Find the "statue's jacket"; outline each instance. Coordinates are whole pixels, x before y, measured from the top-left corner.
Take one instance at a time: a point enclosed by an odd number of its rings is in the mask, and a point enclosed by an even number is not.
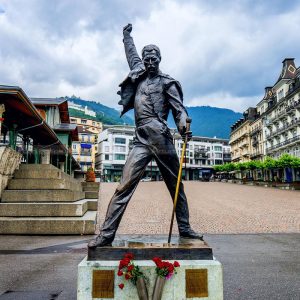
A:
[[[171,110],[178,129],[186,124],[186,119],[188,116],[185,108],[183,105],[183,95],[180,83],[171,77],[159,71],[158,77],[151,86],[149,91],[155,113],[160,121],[166,124],[169,112]],[[139,84],[147,77],[146,71],[142,61],[137,53],[132,37],[129,35],[124,37],[124,43],[125,51],[128,63],[131,70],[125,80],[119,85],[121,90],[117,93],[122,97],[118,104],[122,105],[123,109],[121,113],[121,116],[130,110],[134,108],[134,104]]]

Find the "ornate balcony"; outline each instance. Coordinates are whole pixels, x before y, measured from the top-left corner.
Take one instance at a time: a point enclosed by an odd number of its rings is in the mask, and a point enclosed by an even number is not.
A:
[[[257,151],[255,152],[251,154],[250,153],[250,158],[253,159],[257,158],[258,157],[262,157],[263,155],[264,154],[260,151]]]
[[[300,141],[300,135],[297,135],[292,138],[288,139],[285,141],[279,143],[270,147],[269,147],[266,149],[267,153],[270,153],[277,149],[278,149],[287,145],[290,145],[295,143],[299,141]]]

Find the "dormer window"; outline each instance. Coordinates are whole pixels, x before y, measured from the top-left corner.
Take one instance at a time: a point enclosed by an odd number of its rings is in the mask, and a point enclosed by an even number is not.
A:
[[[282,88],[278,93],[278,98],[279,100],[284,97],[284,92]]]

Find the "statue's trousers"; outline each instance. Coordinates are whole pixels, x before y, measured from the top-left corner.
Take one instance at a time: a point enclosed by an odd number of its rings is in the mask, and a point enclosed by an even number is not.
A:
[[[179,167],[179,160],[174,146],[172,141],[172,137],[167,126],[159,120],[153,119],[149,122],[137,127],[136,132],[136,137],[133,148],[130,153],[124,167],[120,183],[115,192],[109,204],[107,211],[105,220],[101,228],[101,235],[109,239],[113,240],[125,210],[149,162],[154,158],[173,200],[174,198]],[[176,209],[176,216],[179,232],[184,232],[190,229],[189,218],[189,213],[188,206],[182,183],[180,183],[179,194]]]

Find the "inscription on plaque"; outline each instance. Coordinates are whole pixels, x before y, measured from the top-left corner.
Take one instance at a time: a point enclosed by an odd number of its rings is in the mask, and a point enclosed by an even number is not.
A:
[[[93,270],[93,276],[92,293],[92,297],[95,298],[114,298],[114,271],[112,270]]]
[[[207,273],[207,269],[186,269],[186,275],[185,273],[186,283],[186,298],[201,297],[208,297],[208,284]]]

